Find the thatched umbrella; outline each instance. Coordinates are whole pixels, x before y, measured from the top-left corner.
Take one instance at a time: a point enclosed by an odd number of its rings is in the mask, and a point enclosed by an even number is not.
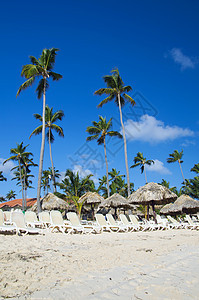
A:
[[[166,215],[170,214],[170,210],[169,212],[170,207],[174,204],[172,203],[170,203],[165,205],[161,208],[160,213]]]
[[[69,206],[69,204],[67,202],[51,193],[49,193],[41,199],[41,204],[42,210],[66,210]],[[32,211],[37,211],[37,203],[35,203],[32,208]]]
[[[152,206],[155,222],[157,222],[156,219],[156,215],[154,207],[155,204],[161,205],[159,204],[166,204],[175,201],[177,197],[175,193],[172,192],[167,188],[161,185],[156,183],[150,182],[145,185],[134,192],[128,197],[128,202],[131,204],[137,204],[150,205]]]
[[[80,197],[79,202],[80,203],[86,204],[87,205],[91,205],[92,215],[94,219],[94,208],[95,204],[98,204],[102,202],[103,200],[104,202],[104,198],[97,193],[95,192],[88,192],[86,193],[82,196]]]
[[[99,206],[99,208],[110,208],[110,207],[115,209],[115,218],[117,214],[117,208],[122,208],[127,209],[131,208],[131,206],[128,202],[124,197],[117,193],[114,194],[110,196],[111,197],[105,199]]]
[[[199,210],[199,201],[197,200],[192,199],[190,196],[182,194],[170,207],[169,206],[167,213],[170,214],[174,214],[191,213],[197,213]]]

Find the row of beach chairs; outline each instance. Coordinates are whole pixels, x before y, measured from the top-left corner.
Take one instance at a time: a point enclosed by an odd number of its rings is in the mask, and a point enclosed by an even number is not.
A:
[[[116,221],[110,213],[105,216],[97,213],[95,216],[96,222],[86,221],[81,221],[75,212],[71,212],[67,213],[67,220],[64,220],[60,211],[53,210],[49,212],[45,211],[39,213],[38,218],[35,212],[27,211],[24,214],[18,211],[8,212],[4,212],[0,209],[0,232],[10,232],[18,234],[42,234],[47,230],[53,232],[57,231],[68,234],[75,233],[83,233],[87,234],[96,233],[100,233],[104,231],[112,232],[122,232],[145,231],[180,229],[199,229],[199,222],[194,222],[189,215],[186,215],[186,221],[181,220],[179,221],[170,216],[162,218],[160,215],[157,215],[157,224],[153,221],[146,221],[148,220],[139,221],[135,215],[129,215],[129,220],[125,214],[119,214],[119,221]]]

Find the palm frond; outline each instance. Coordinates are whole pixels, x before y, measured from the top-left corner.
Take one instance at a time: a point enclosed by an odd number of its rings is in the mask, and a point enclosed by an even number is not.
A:
[[[37,85],[36,91],[38,99],[42,99],[41,98],[43,94],[44,88],[44,84],[45,80],[42,78],[39,82],[38,87]],[[46,82],[45,89],[47,90],[49,86],[48,81],[47,83],[47,79]]]
[[[111,95],[106,98],[100,102],[97,106],[97,108],[99,108],[103,106],[105,104],[113,100],[114,99],[114,95],[111,94]]]
[[[42,116],[40,114],[36,113],[32,115],[36,118],[36,119],[41,121],[42,123]]]
[[[58,81],[58,80],[63,78],[64,77],[60,74],[50,71],[49,73],[48,73],[51,78],[52,76],[53,81]]]
[[[39,75],[39,71],[37,67],[38,66],[36,66],[32,64],[26,64],[28,65],[24,65],[22,68],[21,76],[26,78],[27,79],[28,79],[33,76],[37,76]]]
[[[90,141],[96,139],[99,137],[99,134],[98,134],[91,136],[87,137],[87,139],[85,140]]]
[[[42,131],[42,125],[41,125],[37,127],[31,134],[29,138],[29,140],[32,136],[33,135],[37,135],[41,133]]]
[[[19,88],[17,92],[16,97],[18,97],[21,92],[21,91],[26,89],[34,83],[35,79],[35,77],[32,77],[30,78],[22,84]]]
[[[53,129],[57,132],[59,136],[64,137],[63,128],[55,124],[51,124],[51,129]]]
[[[128,95],[124,93],[123,96],[127,101],[131,103],[132,107],[133,106],[135,105],[135,101],[132,99],[133,98]]]

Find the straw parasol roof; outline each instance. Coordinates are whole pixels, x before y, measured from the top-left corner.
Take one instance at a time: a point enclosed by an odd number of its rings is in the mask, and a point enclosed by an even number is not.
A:
[[[156,183],[150,182],[145,185],[134,192],[128,197],[128,202],[131,204],[140,204],[144,205],[153,203],[154,205],[157,204],[166,204],[175,201],[177,197],[175,193],[172,192],[167,188],[161,185]]]
[[[160,213],[166,215],[170,214],[170,210],[169,212],[170,207],[174,204],[172,203],[168,203],[170,204],[166,204],[165,207],[164,205],[160,211]]]
[[[116,193],[112,195],[108,198],[103,201],[99,206],[99,208],[109,207],[113,208],[117,208],[122,207],[129,208],[130,206],[128,202],[124,197],[117,193]]]
[[[51,193],[48,193],[46,196],[41,199],[41,204],[42,210],[55,210],[57,209],[66,210],[68,207],[69,206],[67,202]],[[33,211],[37,211],[37,203],[35,203],[32,208],[31,210]]]
[[[197,213],[199,210],[199,201],[197,200],[192,199],[190,196],[182,194],[168,209],[168,214],[174,214],[191,213]],[[162,212],[162,211],[163,210],[159,211]]]
[[[98,204],[102,202],[103,200],[104,202],[104,198],[97,193],[95,192],[88,192],[86,193],[82,196],[80,197],[79,202],[79,203],[90,204]]]

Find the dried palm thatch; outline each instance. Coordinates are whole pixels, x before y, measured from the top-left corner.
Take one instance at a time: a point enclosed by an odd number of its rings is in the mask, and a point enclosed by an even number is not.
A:
[[[128,197],[128,202],[131,204],[141,204],[145,205],[150,204],[156,205],[154,204],[166,204],[175,201],[177,198],[176,194],[172,192],[167,188],[163,186],[156,183],[150,182],[145,185],[134,192]]]
[[[48,193],[46,196],[41,199],[41,204],[42,210],[61,210],[66,210],[68,207],[69,206],[67,202],[51,193]],[[37,211],[37,203],[35,203],[32,208],[32,211]]]
[[[109,207],[114,208],[125,207],[127,210],[130,206],[130,205],[126,199],[127,198],[125,198],[119,194],[117,193],[116,193],[112,195],[108,198],[103,201],[99,206],[99,208],[107,207],[107,208]]]
[[[97,193],[95,192],[88,192],[86,193],[82,196],[80,197],[79,202],[79,203],[90,204],[98,204],[102,202],[103,200],[104,202],[104,198]]]
[[[172,203],[168,203],[170,204],[167,204],[161,208],[160,213],[161,214],[167,215],[170,214],[170,209],[169,211],[170,207],[174,204]]]
[[[199,201],[197,200],[192,199],[190,196],[182,194],[168,209],[167,214],[176,214],[191,213],[195,213],[199,212]],[[161,209],[160,213],[162,211]]]

